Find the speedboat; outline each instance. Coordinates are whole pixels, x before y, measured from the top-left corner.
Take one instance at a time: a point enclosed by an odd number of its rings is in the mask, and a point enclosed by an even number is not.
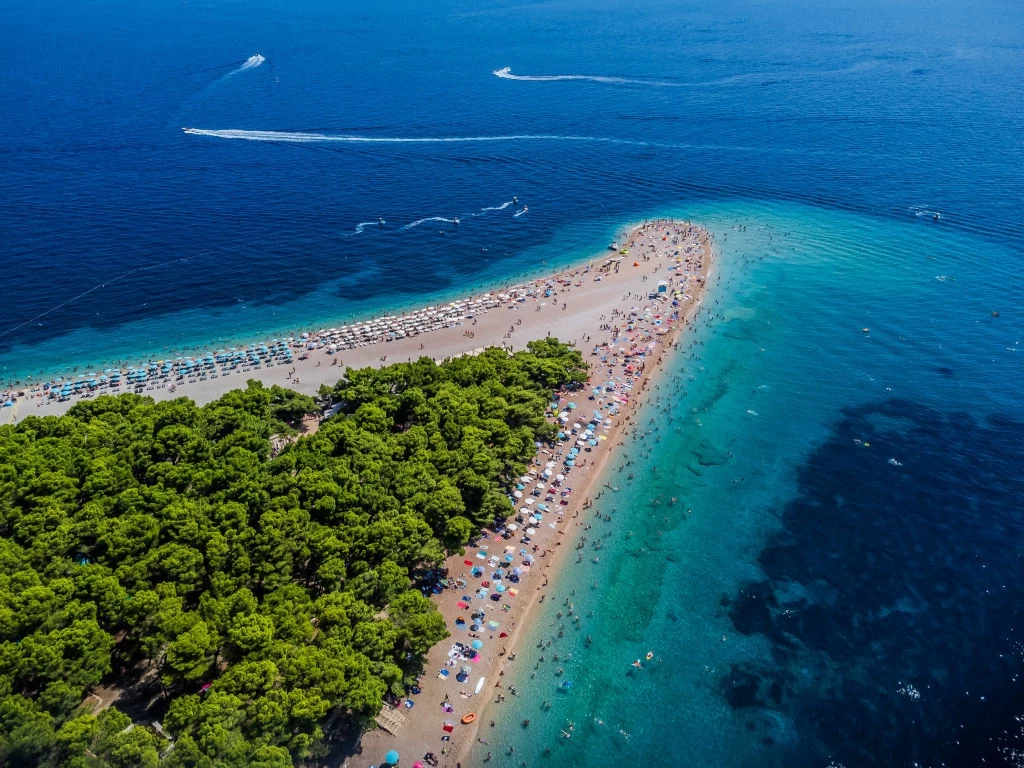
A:
[[[608,249],[614,251],[618,249],[618,244],[614,242],[613,242],[608,245]]]

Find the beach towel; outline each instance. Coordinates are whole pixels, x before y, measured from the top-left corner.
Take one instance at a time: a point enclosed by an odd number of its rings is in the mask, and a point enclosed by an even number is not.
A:
[[[464,609],[469,608],[469,606],[466,602],[458,601],[457,606]]]

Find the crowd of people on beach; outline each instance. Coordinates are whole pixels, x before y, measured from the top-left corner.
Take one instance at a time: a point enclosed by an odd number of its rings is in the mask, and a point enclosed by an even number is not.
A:
[[[449,566],[460,574],[451,587],[461,593],[455,612],[447,617],[452,635],[473,638],[472,645],[458,641],[452,650],[473,647],[472,664],[482,667],[477,690],[458,687],[461,706],[454,705],[447,691],[441,704],[442,756],[465,755],[468,744],[459,753],[451,742],[453,727],[464,709],[471,708],[490,665],[501,666],[489,706],[504,704],[507,694],[517,696],[516,687],[503,685],[502,678],[517,656],[505,647],[527,611],[531,592],[543,603],[549,583],[550,558],[574,524],[581,529],[574,558],[576,564],[599,563],[602,542],[610,533],[591,535],[592,522],[584,516],[610,487],[599,491],[593,498],[586,495],[588,477],[580,478],[580,491],[574,494],[571,474],[584,469],[595,474],[622,432],[630,429],[639,397],[647,390],[647,373],[659,364],[674,327],[678,327],[700,280],[703,231],[675,225],[640,229],[629,245],[634,249],[656,246],[656,239],[677,246],[674,261],[664,267],[664,276],[651,291],[621,297],[631,304],[628,309],[612,309],[601,320],[606,339],[589,342],[590,381],[583,390],[556,393],[547,415],[560,428],[555,443],[540,446],[529,470],[509,490],[510,516],[495,523],[471,549],[476,553]],[[534,678],[546,663],[562,688],[571,689],[572,653],[562,655],[550,649],[570,630],[582,631],[585,619],[568,598],[557,614],[559,622],[553,637],[537,641],[540,655],[529,677]],[[593,510],[596,521],[612,522],[612,511]],[[519,589],[533,589],[515,601],[519,591],[506,586],[511,578]],[[470,681],[471,674],[459,675],[459,684]],[[494,755],[489,751],[480,760],[488,763]],[[571,738],[572,723],[562,736]],[[476,744],[490,746],[482,736]],[[463,667],[462,671],[471,673],[474,667]],[[527,718],[520,727],[530,726]]]
[[[532,301],[540,307],[589,271],[589,267],[583,270],[527,282],[462,300],[406,313],[391,314],[347,325],[303,332],[285,338],[164,359],[152,359],[132,366],[123,361],[80,372],[74,369],[62,376],[54,376],[38,381],[9,380],[0,392],[0,408],[33,401],[38,405],[48,402],[70,403],[103,394],[137,393],[144,394],[158,390],[188,394],[188,385],[243,373],[259,379],[259,371],[278,366],[293,366],[296,360],[302,361],[318,355],[318,363],[331,357],[331,366],[344,366],[342,352],[377,344],[382,344],[463,325],[475,325],[477,318],[494,309],[514,307]],[[603,267],[618,267],[618,260],[608,259]],[[468,328],[465,335],[472,339],[476,333]],[[430,354],[426,344],[420,344],[425,354]],[[388,361],[385,353],[379,359],[383,364]],[[513,326],[504,338],[511,338]]]

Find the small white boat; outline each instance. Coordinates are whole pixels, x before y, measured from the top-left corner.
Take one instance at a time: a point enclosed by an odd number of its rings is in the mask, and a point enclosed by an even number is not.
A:
[[[613,242],[608,245],[608,249],[613,251],[617,250],[619,246],[616,242]]]

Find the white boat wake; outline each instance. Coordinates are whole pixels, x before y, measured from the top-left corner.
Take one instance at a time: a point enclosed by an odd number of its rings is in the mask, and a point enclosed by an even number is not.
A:
[[[621,138],[579,135],[547,134],[504,134],[484,136],[435,136],[407,137],[264,130],[224,129],[207,129],[184,127],[183,132],[188,135],[230,140],[300,144],[330,143],[351,144],[455,144],[549,141],[588,143],[663,149],[749,152],[760,154],[824,154],[824,152],[766,145],[758,146],[745,146],[654,142]]]
[[[255,54],[247,59],[236,69],[228,74],[235,74],[258,67],[263,64],[267,59],[261,54]]]
[[[519,75],[512,72],[510,67],[505,67],[492,71],[493,75],[502,79],[525,82],[585,81],[616,85],[636,85],[654,87],[700,87],[726,85],[752,85],[757,86],[775,84],[781,82],[859,73],[872,68],[876,65],[876,61],[869,60],[855,63],[846,67],[830,70],[759,71],[730,75],[707,81],[685,82],[674,80],[659,80],[630,77],[574,74],[538,75]]]
[[[191,135],[238,140],[295,143],[417,143],[421,144],[498,142],[544,140],[598,142],[646,145],[648,143],[619,139],[583,136],[548,134],[515,134],[484,136],[421,137],[385,137],[305,132],[248,130],[236,129],[213,130],[185,127],[184,133]]]
[[[456,223],[456,219],[452,219],[439,216],[433,216],[420,219],[404,226],[400,229],[405,230],[414,228],[426,222],[435,221],[447,223]]]
[[[364,231],[366,227],[375,226],[380,226],[382,225],[380,221],[373,221],[371,222],[362,222],[357,224],[353,232],[349,233],[345,233],[344,236],[348,237],[360,234]]]
[[[476,214],[471,214],[475,216],[482,215],[488,211],[494,211],[503,210],[507,208],[514,203],[512,201],[507,201],[498,206],[494,206],[482,208],[480,212]]]
[[[400,231],[412,229],[426,223],[434,221],[453,224],[458,224],[460,221],[459,217],[450,218],[439,216],[433,216],[420,219],[400,227]],[[384,223],[383,218],[376,221],[362,222],[356,225],[354,231],[347,233],[342,236],[349,237],[363,233],[367,227],[383,227]],[[485,215],[488,211],[499,211],[507,209],[515,203],[515,200],[510,200],[499,205],[483,207],[476,213],[469,214],[469,217],[476,217]]]
[[[520,81],[537,82],[578,81],[588,81],[607,84],[630,84],[663,87],[677,87],[685,84],[676,82],[651,80],[611,76],[569,74],[563,75],[517,75],[512,73],[510,66],[493,71],[494,76],[504,79]]]

